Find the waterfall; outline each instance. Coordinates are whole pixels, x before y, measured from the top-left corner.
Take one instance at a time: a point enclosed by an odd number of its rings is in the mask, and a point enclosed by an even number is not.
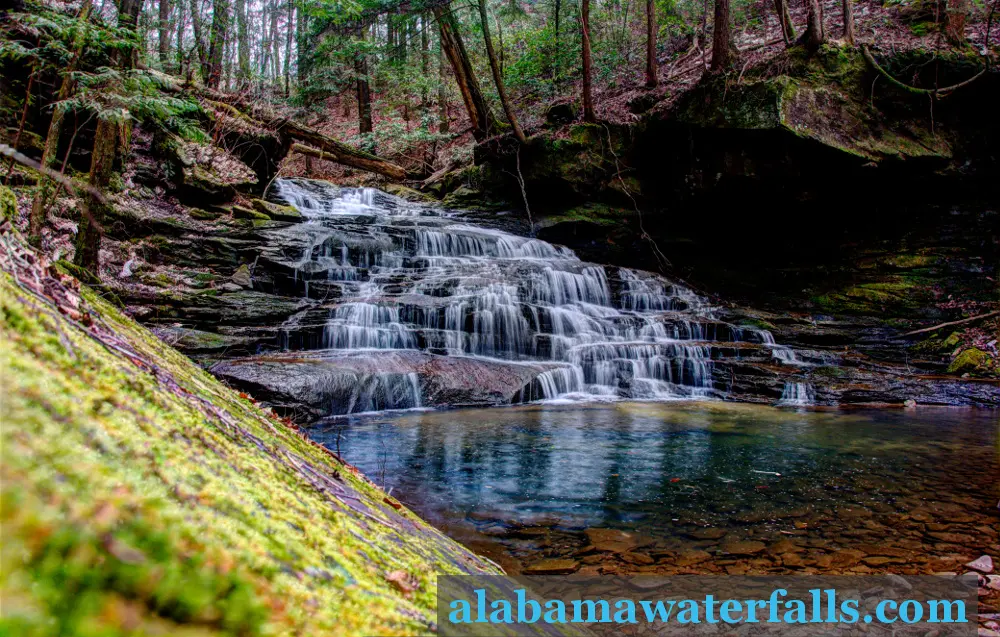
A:
[[[797,382],[786,382],[783,388],[782,395],[777,404],[780,406],[808,406],[815,404],[815,397],[813,387],[807,383]]]
[[[460,215],[402,201],[375,190],[339,188],[319,181],[281,179],[274,184],[277,197],[301,210],[306,222],[281,231],[301,235],[302,253],[288,257],[296,286],[322,300],[327,316],[320,343],[330,350],[364,350],[373,358],[392,351],[415,350],[443,356],[460,356],[537,365],[540,373],[517,394],[518,401],[577,398],[665,399],[718,395],[712,379],[718,344],[743,341],[761,344],[778,360],[794,362],[792,350],[776,344],[769,331],[731,326],[716,319],[708,301],[684,286],[648,272],[582,262],[571,250],[542,241],[470,224]],[[420,382],[415,373],[368,375],[344,390],[350,397],[348,411],[421,406]]]

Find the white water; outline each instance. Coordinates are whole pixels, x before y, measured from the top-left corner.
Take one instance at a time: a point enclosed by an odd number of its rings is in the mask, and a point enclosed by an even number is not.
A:
[[[807,383],[795,382],[785,382],[781,398],[777,404],[780,406],[807,406],[815,404],[815,397],[813,387]]]
[[[712,376],[713,342],[751,341],[765,344],[780,361],[794,361],[791,350],[777,345],[767,331],[729,325],[716,320],[707,301],[687,288],[651,273],[581,262],[571,250],[539,240],[468,224],[455,214],[409,204],[370,189],[342,189],[307,180],[277,180],[276,193],[303,213],[310,238],[304,253],[294,259],[295,279],[305,286],[320,281],[338,291],[324,329],[323,347],[339,350],[419,350],[442,355],[521,361],[548,361],[562,364],[539,375],[518,394],[521,400],[624,398],[657,400],[717,395]],[[347,410],[421,406],[419,383],[415,375],[386,374],[372,377],[358,392],[358,403]]]

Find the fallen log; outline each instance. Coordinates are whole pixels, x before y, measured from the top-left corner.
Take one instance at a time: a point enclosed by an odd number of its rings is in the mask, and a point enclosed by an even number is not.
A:
[[[397,181],[423,178],[422,174],[409,171],[403,167],[339,141],[317,130],[279,115],[255,102],[248,96],[240,94],[230,94],[197,84],[187,83],[166,74],[152,70],[144,71],[157,78],[162,88],[170,92],[189,93],[203,100],[210,106],[226,113],[230,116],[246,120],[254,126],[281,131],[292,138],[306,143],[327,153],[326,159],[355,168],[384,175]]]

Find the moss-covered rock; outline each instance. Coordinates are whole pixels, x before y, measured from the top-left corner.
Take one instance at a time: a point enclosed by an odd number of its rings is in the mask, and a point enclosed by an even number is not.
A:
[[[253,209],[238,205],[234,205],[230,207],[233,218],[238,219],[258,220],[265,221],[270,221],[271,217],[267,214]]]
[[[404,200],[416,203],[425,203],[429,204],[438,203],[437,199],[401,184],[387,184],[381,188],[389,194]]]
[[[258,184],[258,175],[238,158],[223,148],[184,140],[176,136],[167,136],[157,140],[154,151],[165,159],[164,172],[174,184],[180,197],[199,203],[205,202],[216,203],[231,200],[237,191],[248,191]]]
[[[969,374],[975,376],[982,376],[990,374],[992,371],[994,362],[992,358],[988,353],[976,348],[968,348],[957,355],[948,367],[948,373],[961,374]]]
[[[677,121],[702,127],[754,130],[785,130],[801,138],[814,141],[865,161],[928,159],[947,161],[952,157],[953,149],[948,135],[929,130],[924,112],[906,116],[903,112],[887,119],[874,107],[868,94],[870,70],[858,49],[826,45],[814,54],[809,54],[804,47],[794,47],[765,66],[750,71],[742,82],[734,83],[721,76],[705,82],[682,99],[676,110]]]
[[[18,205],[16,197],[10,189],[4,186],[0,186],[0,221],[9,220],[15,220],[18,213]]]
[[[494,573],[494,568],[427,525],[363,477],[244,396],[238,395],[84,288],[76,306],[65,309],[91,318],[74,323],[0,272],[0,391],[4,398],[0,407],[0,523],[3,527],[3,573],[0,588],[5,607],[0,632],[19,635],[148,634],[198,635],[331,634],[354,635],[427,633],[435,617],[435,579],[439,573]],[[392,583],[402,575],[413,584],[404,590]],[[53,302],[61,306],[76,294],[71,289]],[[51,280],[44,289],[66,288],[67,283]]]
[[[299,222],[303,220],[302,214],[293,206],[275,203],[260,199],[255,199],[251,202],[254,209],[260,213],[264,214],[267,218],[280,221]]]

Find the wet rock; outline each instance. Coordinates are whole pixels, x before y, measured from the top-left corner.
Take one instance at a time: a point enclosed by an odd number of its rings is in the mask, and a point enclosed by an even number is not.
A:
[[[721,548],[726,553],[738,556],[748,556],[755,555],[765,550],[766,546],[764,543],[756,541],[742,541],[723,544]]]
[[[866,555],[861,551],[850,549],[842,549],[832,554],[831,558],[832,566],[840,568],[853,566],[859,563]]]
[[[622,558],[625,562],[636,565],[650,565],[656,562],[654,559],[648,555],[641,553],[629,552],[622,555]]]
[[[527,566],[523,572],[526,575],[556,575],[573,573],[579,569],[580,563],[575,560],[567,559],[544,559]]]
[[[303,421],[328,415],[420,406],[492,406],[506,404],[527,384],[551,366],[544,364],[522,364],[461,357],[448,357],[412,350],[326,351],[325,350],[244,358],[220,362],[211,368],[213,373]]]
[[[728,534],[727,530],[719,528],[709,528],[698,529],[687,534],[689,537],[700,540],[718,540]]]
[[[597,550],[602,552],[625,553],[641,545],[639,537],[634,534],[623,531],[613,529],[597,528],[590,528],[585,531],[585,535],[590,542]]]
[[[249,268],[246,264],[242,264],[231,277],[232,282],[237,285],[244,288],[248,288],[252,287],[252,277]]]
[[[983,573],[993,573],[994,565],[992,558],[988,555],[983,555],[975,560],[966,564],[967,567]]]
[[[680,552],[674,562],[678,566],[685,567],[701,563],[711,559],[712,555],[707,552],[702,550],[685,550]]]

